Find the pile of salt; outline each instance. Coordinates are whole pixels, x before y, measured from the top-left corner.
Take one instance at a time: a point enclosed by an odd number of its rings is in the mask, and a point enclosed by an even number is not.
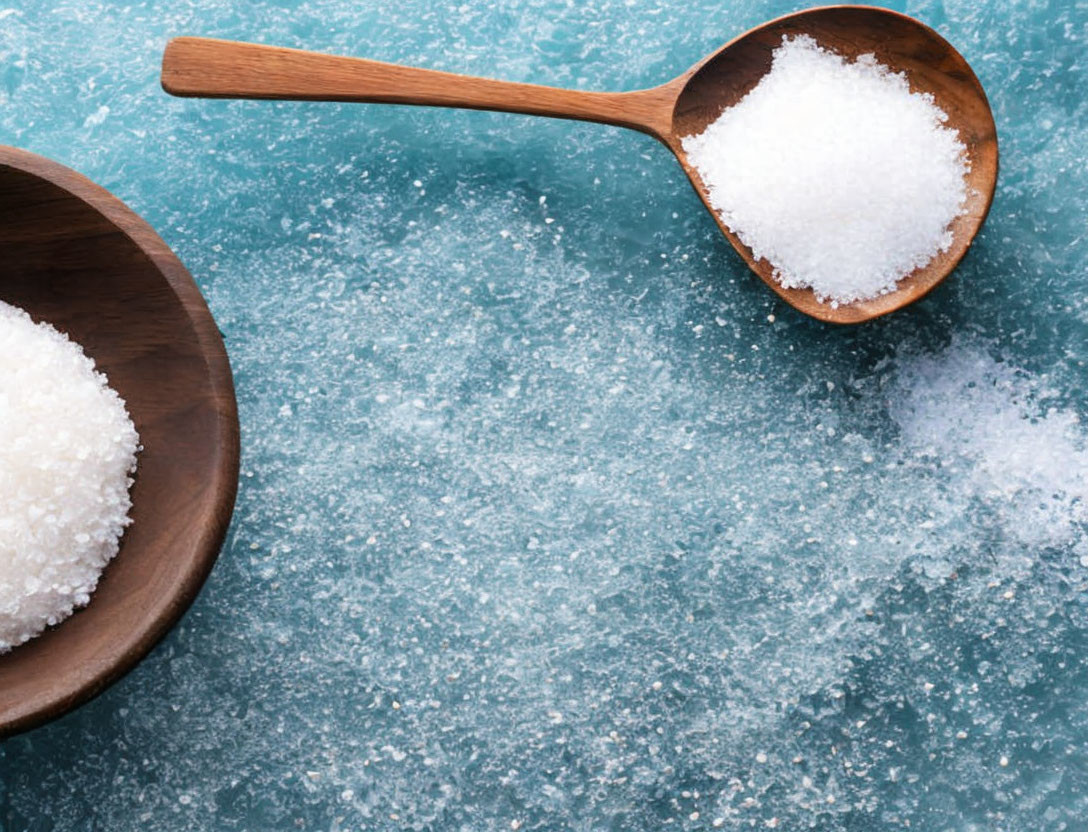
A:
[[[139,438],[122,401],[78,345],[48,325],[34,323],[26,313],[0,301],[0,654],[22,643],[87,604],[103,569],[117,552],[121,535],[129,522],[131,475],[135,468]]]
[[[964,146],[931,96],[912,92],[906,79],[865,54],[853,62],[820,47],[811,37],[803,36],[785,40],[773,53],[772,68],[739,103],[723,112],[703,133],[683,139],[683,148],[707,187],[711,202],[725,223],[756,255],[773,265],[775,278],[786,288],[811,288],[820,300],[836,305],[877,296],[893,290],[898,281],[951,245],[950,223],[962,211],[966,196],[965,175],[968,169]]]

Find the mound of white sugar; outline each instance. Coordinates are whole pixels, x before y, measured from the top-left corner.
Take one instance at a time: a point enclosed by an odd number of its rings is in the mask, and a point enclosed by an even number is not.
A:
[[[117,552],[120,537],[128,523],[130,474],[135,470],[138,436],[122,402],[80,347],[46,324],[35,324],[24,311],[0,302],[0,652],[4,652],[69,616],[75,608],[87,604],[104,567]]]
[[[785,38],[773,54],[772,68],[749,93],[700,134],[683,139],[683,148],[708,188],[710,199],[725,224],[759,257],[773,265],[776,279],[786,288],[811,287],[819,299],[837,305],[890,292],[898,281],[951,245],[950,223],[962,211],[966,195],[964,176],[968,169],[964,147],[955,131],[942,125],[948,120],[929,95],[911,93],[906,76],[893,73],[868,54],[852,62],[821,48],[811,37]]]

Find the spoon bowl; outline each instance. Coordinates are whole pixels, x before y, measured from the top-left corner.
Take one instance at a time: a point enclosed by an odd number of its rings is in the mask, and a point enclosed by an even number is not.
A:
[[[998,158],[996,128],[983,88],[963,57],[936,32],[911,17],[884,9],[862,6],[833,6],[802,11],[769,22],[736,38],[690,71],[676,100],[668,143],[703,201],[731,244],[755,273],[788,304],[818,319],[835,323],[856,323],[884,315],[921,298],[939,284],[963,258],[988,213],[996,185]],[[807,34],[822,46],[851,60],[870,53],[882,64],[908,77],[912,92],[930,94],[949,119],[945,125],[958,131],[969,161],[966,205],[952,224],[952,246],[900,281],[894,292],[834,308],[817,300],[811,289],[785,289],[773,278],[771,265],[765,259],[756,259],[749,248],[723,223],[709,201],[707,189],[679,143],[683,137],[702,133],[724,110],[737,104],[770,69],[772,52],[787,38]]]
[[[639,130],[657,138],[674,153],[703,202],[731,244],[750,267],[781,298],[804,314],[832,323],[857,323],[887,314],[924,296],[948,275],[965,254],[987,214],[996,185],[998,154],[995,124],[984,91],[963,57],[935,31],[906,15],[876,7],[847,5],[812,8],[773,20],[738,37],[678,77],[658,87],[624,93],[586,92],[491,80],[372,61],[253,44],[185,37],[170,41],[163,58],[162,83],[165,91],[178,96],[371,102],[484,109],[600,122]],[[707,188],[681,147],[684,138],[699,133],[751,90],[770,69],[772,51],[788,36],[809,34],[821,45],[851,59],[869,52],[893,71],[906,73],[912,91],[931,94],[966,147],[969,164],[966,206],[951,226],[953,241],[949,249],[901,280],[894,291],[873,299],[836,306],[818,301],[810,289],[784,289],[773,277],[771,264],[755,257],[711,207]]]
[[[88,606],[37,637],[0,656],[0,738],[26,730],[66,712],[96,695],[134,666],[158,642],[191,604],[216,558],[232,512],[238,477],[239,439],[237,412],[230,369],[221,337],[194,282],[175,255],[147,224],[110,193],[59,163],[13,148],[0,146],[0,300],[26,309],[35,321],[46,321],[80,344],[124,400],[143,444],[131,493],[133,523],[124,533],[118,553],[105,569]]]

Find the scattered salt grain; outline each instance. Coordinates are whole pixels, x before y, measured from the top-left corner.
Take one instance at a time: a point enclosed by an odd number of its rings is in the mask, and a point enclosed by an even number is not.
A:
[[[117,552],[122,531],[129,523],[129,490],[139,439],[122,401],[78,345],[46,324],[35,324],[25,312],[0,301],[0,653],[21,644],[88,603],[104,567]]]
[[[889,413],[899,429],[900,438],[913,455],[942,460],[942,466],[958,472],[956,491],[980,502],[999,526],[994,554],[1000,558],[1019,546],[1039,551],[1076,545],[1088,523],[1088,442],[1082,418],[1075,410],[1049,400],[1046,387],[1012,362],[996,360],[983,346],[958,338],[942,353],[916,355],[906,350],[898,359],[899,369],[889,396]]]
[[[773,266],[775,278],[786,288],[811,288],[820,300],[836,305],[874,297],[892,291],[898,281],[951,246],[950,224],[963,209],[966,196],[967,155],[956,131],[945,126],[947,116],[928,94],[911,93],[907,77],[892,72],[867,54],[852,62],[821,47],[809,36],[786,38],[774,52],[771,69],[739,103],[727,110],[701,134],[684,138],[682,146],[707,187],[710,200],[724,222],[751,250]]]

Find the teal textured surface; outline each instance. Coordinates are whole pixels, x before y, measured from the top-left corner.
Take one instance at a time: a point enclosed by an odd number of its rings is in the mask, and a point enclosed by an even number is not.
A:
[[[962,266],[924,302],[864,327],[831,328],[794,313],[743,267],[664,148],[634,131],[518,116],[376,106],[170,99],[157,86],[166,38],[182,34],[238,38],[581,89],[635,89],[669,79],[739,32],[799,6],[777,2],[507,0],[491,4],[304,2],[20,0],[0,7],[0,141],[58,159],[114,191],[153,225],[194,273],[224,334],[236,376],[243,440],[242,484],[233,526],[219,562],[196,605],[160,647],[124,680],[73,715],[0,745],[0,828],[7,830],[748,830],[1073,830],[1088,819],[1088,370],[1088,103],[1087,8],[1082,0],[909,2],[892,5],[933,26],[969,59],[989,95],[998,127],[1003,164],[992,214]]]

